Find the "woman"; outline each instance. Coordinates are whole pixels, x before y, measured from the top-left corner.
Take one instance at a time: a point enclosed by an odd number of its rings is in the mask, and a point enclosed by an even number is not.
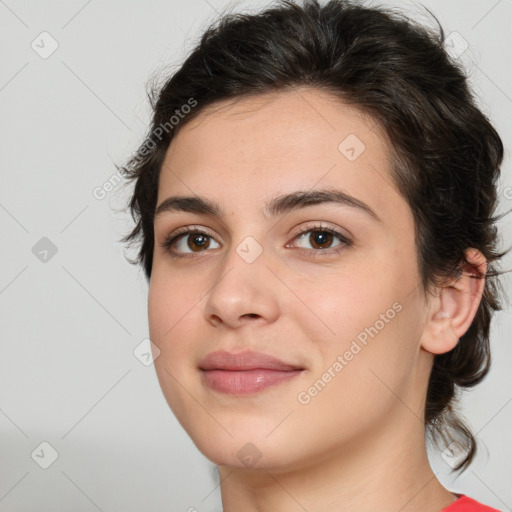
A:
[[[153,99],[154,115],[148,138],[123,171],[136,184],[130,206],[137,225],[124,241],[141,243],[138,259],[149,281],[149,325],[158,378],[168,404],[199,450],[218,466],[224,511],[441,511],[496,510],[442,487],[429,465],[425,444],[426,432],[460,457],[454,468],[463,471],[475,456],[476,440],[452,408],[457,389],[478,384],[489,370],[489,330],[492,313],[500,308],[495,266],[500,257],[495,226],[496,186],[504,150],[498,134],[474,102],[463,72],[443,50],[444,32],[434,33],[393,12],[334,0],[321,7],[316,1],[279,3],[258,14],[225,16],[205,32],[199,44]]]

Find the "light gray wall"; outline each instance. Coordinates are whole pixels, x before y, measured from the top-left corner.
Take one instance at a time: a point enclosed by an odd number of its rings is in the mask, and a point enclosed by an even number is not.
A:
[[[148,335],[146,311],[147,286],[142,274],[125,262],[119,238],[126,233],[131,221],[126,213],[116,213],[125,203],[129,192],[119,185],[103,199],[94,198],[93,190],[116,178],[114,163],[120,163],[141,143],[150,114],[144,93],[147,80],[165,64],[170,73],[193,44],[193,39],[228,4],[219,0],[82,1],[44,1],[0,0],[0,212],[1,236],[0,297],[0,509],[4,512],[31,511],[185,511],[192,507],[201,512],[220,510],[220,497],[211,464],[199,453],[173,417],[162,395],[152,366],[144,366],[132,352]],[[511,308],[497,317],[492,338],[495,365],[485,383],[463,397],[463,411],[489,452],[482,451],[470,469],[456,481],[449,473],[450,468],[437,451],[432,450],[432,463],[443,483],[452,490],[463,492],[502,510],[512,510],[512,463]],[[423,0],[438,15],[447,32],[457,31],[470,46],[461,58],[470,69],[475,89],[507,145],[512,134],[511,0]],[[507,151],[502,184],[502,209],[512,208],[511,154]],[[502,222],[504,238],[511,244],[511,216]],[[261,6],[268,2],[242,1],[236,10]],[[411,2],[392,1],[386,3],[420,12]],[[52,463],[53,449],[59,457]]]

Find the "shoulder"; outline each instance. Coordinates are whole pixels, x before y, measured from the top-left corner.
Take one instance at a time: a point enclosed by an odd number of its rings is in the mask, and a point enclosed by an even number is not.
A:
[[[442,510],[441,512],[500,512],[498,509],[492,508],[481,503],[467,496],[463,495],[459,495],[459,498],[450,505]]]

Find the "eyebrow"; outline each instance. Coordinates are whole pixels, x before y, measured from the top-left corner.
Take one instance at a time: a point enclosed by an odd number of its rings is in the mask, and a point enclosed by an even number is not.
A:
[[[296,191],[288,194],[277,196],[266,203],[262,212],[268,218],[278,216],[305,207],[325,203],[332,203],[350,207],[363,212],[377,221],[381,222],[382,220],[372,208],[362,201],[340,190],[328,189],[319,189],[321,190],[303,191]],[[155,213],[155,217],[165,212],[183,212],[199,214],[215,217],[222,219],[225,217],[220,206],[216,203],[203,197],[197,196],[171,196],[162,201],[157,207]]]

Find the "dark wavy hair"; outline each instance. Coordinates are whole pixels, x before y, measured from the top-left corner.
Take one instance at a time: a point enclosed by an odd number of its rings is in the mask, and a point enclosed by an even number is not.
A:
[[[209,26],[179,69],[159,87],[153,85],[149,93],[153,115],[147,138],[134,155],[119,170],[134,187],[129,206],[135,226],[121,241],[129,244],[140,243],[137,258],[129,262],[143,266],[147,280],[151,276],[154,241],[153,223],[157,198],[159,175],[167,148],[180,128],[213,102],[302,86],[309,86],[330,93],[370,115],[383,129],[390,142],[393,179],[398,190],[408,202],[414,215],[417,252],[423,290],[429,293],[448,279],[460,277],[466,249],[475,248],[482,252],[488,263],[488,273],[475,277],[485,279],[484,293],[474,320],[455,348],[447,353],[435,356],[427,392],[424,422],[426,429],[439,445],[440,437],[447,443],[457,440],[466,450],[466,455],[453,470],[465,470],[476,454],[476,440],[455,408],[459,390],[478,384],[488,373],[491,360],[489,342],[490,321],[494,311],[500,310],[502,289],[495,264],[509,251],[499,252],[495,210],[497,206],[497,186],[503,154],[503,145],[498,133],[477,106],[462,66],[449,56],[443,46],[445,35],[436,17],[429,12],[438,27],[428,28],[393,10],[342,0],[331,0],[322,6],[315,0],[306,0],[300,5],[295,2],[283,0],[256,14],[226,13]]]

